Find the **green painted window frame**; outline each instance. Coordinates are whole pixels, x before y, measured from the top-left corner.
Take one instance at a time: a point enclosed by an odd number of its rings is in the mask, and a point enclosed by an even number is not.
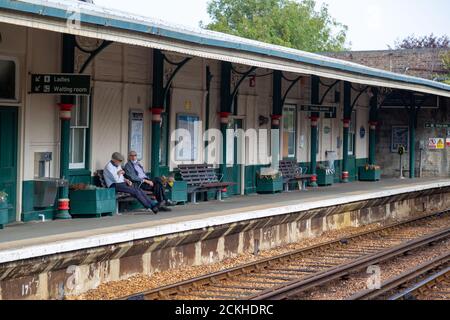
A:
[[[69,176],[78,176],[91,175],[90,165],[91,155],[91,135],[92,127],[91,122],[93,110],[92,105],[93,88],[91,94],[88,98],[88,124],[87,128],[85,132],[85,151],[84,158],[85,156],[84,168],[70,168],[70,162],[69,165]]]
[[[293,104],[285,104],[283,107],[283,114],[281,126],[282,130],[282,134],[280,138],[284,140],[282,141],[283,149],[282,151],[281,149],[282,154],[282,158],[285,160],[295,160],[297,157],[297,148],[298,144],[297,140],[298,130],[298,118],[297,105]],[[285,123],[285,116],[286,112],[292,112],[293,114],[293,127],[294,139],[293,144],[294,142],[293,150],[294,148],[294,154],[289,154],[289,145],[288,148],[288,154],[286,157],[284,154],[284,147],[286,142],[284,141]]]

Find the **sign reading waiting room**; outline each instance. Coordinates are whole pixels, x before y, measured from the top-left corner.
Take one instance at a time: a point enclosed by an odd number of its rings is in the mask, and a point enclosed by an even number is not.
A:
[[[335,113],[336,111],[336,107],[332,106],[314,105],[302,105],[300,110],[303,111],[309,112],[328,113]]]
[[[43,94],[66,95],[90,95],[91,82],[91,78],[89,75],[71,74],[31,74],[31,94]]]

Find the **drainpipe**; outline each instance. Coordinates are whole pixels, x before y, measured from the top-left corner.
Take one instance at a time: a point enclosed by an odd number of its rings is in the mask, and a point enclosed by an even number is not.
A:
[[[60,122],[60,178],[67,180],[69,179],[69,169],[70,137],[70,133],[71,111],[74,105],[75,100],[75,96],[62,96],[59,104],[60,112],[59,111]],[[64,34],[62,41],[62,73],[74,73],[75,45],[75,36]],[[67,186],[60,187],[58,191],[59,196],[58,203],[58,210],[55,219],[62,220],[72,219],[69,213],[70,208],[69,203],[69,187]]]

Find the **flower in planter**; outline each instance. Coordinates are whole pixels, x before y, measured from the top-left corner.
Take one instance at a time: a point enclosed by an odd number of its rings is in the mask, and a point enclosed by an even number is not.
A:
[[[280,172],[273,169],[266,169],[268,170],[263,170],[263,172],[258,172],[257,174],[259,179],[268,180],[276,180],[280,178],[281,177],[281,173]]]
[[[0,191],[0,202],[4,203],[7,202],[8,196],[8,194],[4,191]]]
[[[70,186],[70,190],[72,191],[89,190],[95,190],[99,189],[95,186],[81,183],[79,184],[74,184]]]
[[[366,164],[365,169],[367,171],[373,171],[380,170],[381,168],[380,166],[376,165],[372,165]]]

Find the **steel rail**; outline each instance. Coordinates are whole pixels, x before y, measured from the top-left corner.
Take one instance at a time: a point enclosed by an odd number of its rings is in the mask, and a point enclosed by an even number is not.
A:
[[[447,253],[423,264],[413,269],[403,273],[382,283],[380,288],[378,289],[365,290],[357,293],[348,298],[347,300],[370,300],[382,297],[384,295],[390,291],[408,283],[415,279],[417,279],[435,269],[449,264],[450,260],[450,252]],[[443,275],[441,271],[426,280],[416,285],[398,296],[408,296],[411,292],[423,287],[441,275]],[[443,274],[447,273],[450,272],[450,267],[447,267]],[[392,300],[396,300],[396,294]]]
[[[329,283],[335,280],[348,275],[353,272],[358,271],[369,266],[381,263],[385,261],[399,256],[405,253],[425,246],[431,243],[443,240],[450,236],[450,228],[446,228],[445,230],[441,230],[432,234],[413,240],[390,249],[384,250],[378,253],[357,259],[350,263],[338,266],[334,268],[316,274],[308,278],[294,281],[275,288],[272,288],[249,298],[251,300],[281,300],[286,299],[292,296],[324,284]]]
[[[256,270],[262,270],[281,262],[290,262],[300,255],[314,252],[314,251],[333,247],[339,245],[346,244],[352,241],[360,239],[367,236],[374,235],[393,229],[395,229],[443,215],[449,213],[449,210],[445,210],[436,212],[407,220],[406,221],[393,223],[374,230],[366,231],[347,237],[318,244],[310,247],[304,248],[273,257],[260,260],[225,270],[204,275],[173,284],[126,296],[118,299],[121,300],[139,300],[166,299],[178,294],[185,294],[191,289],[198,288],[206,284],[215,283],[225,279],[229,279],[236,276],[248,274]]]
[[[439,279],[443,279],[450,278],[450,267],[447,268],[423,280],[417,284],[399,293],[388,298],[388,300],[408,300],[414,298],[417,292],[421,292],[424,288],[428,288],[433,285],[439,282]]]

